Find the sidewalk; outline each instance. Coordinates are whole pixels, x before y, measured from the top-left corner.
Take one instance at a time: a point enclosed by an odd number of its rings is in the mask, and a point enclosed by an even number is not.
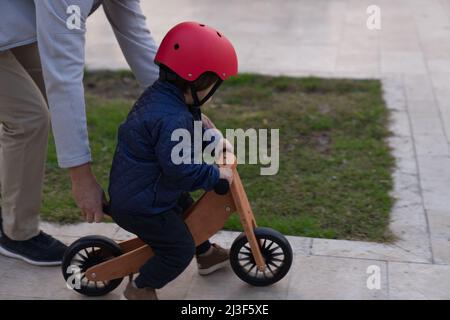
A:
[[[159,294],[164,299],[450,299],[450,17],[450,0],[377,0],[373,1],[357,0],[299,0],[247,1],[244,9],[241,1],[215,2],[213,7],[208,0],[197,0],[194,7],[190,1],[174,0],[169,3],[142,1],[152,31],[158,43],[169,27],[183,20],[197,20],[217,27],[235,43],[240,60],[240,71],[279,75],[360,78],[381,78],[388,108],[392,111],[391,128],[394,134],[390,141],[397,162],[393,195],[398,199],[391,214],[391,229],[400,239],[394,245],[349,241],[289,237],[295,253],[293,266],[287,277],[272,287],[262,288],[250,287],[238,279],[230,268],[205,278],[197,275],[194,264]],[[59,268],[33,268],[21,262],[0,257],[0,299],[37,298],[78,299],[82,297],[66,289]],[[87,58],[89,68],[122,68],[126,67],[103,13],[97,12],[88,24]],[[95,225],[57,226],[44,223],[44,229],[69,243],[86,234],[101,234],[121,240],[128,235],[114,225]],[[366,7],[373,4],[381,6],[381,31],[369,31],[366,27]],[[367,289],[367,268],[374,265],[379,267],[381,276],[381,289]],[[222,232],[216,236],[218,242],[231,244],[237,233]],[[117,299],[121,290],[117,289],[105,298]]]

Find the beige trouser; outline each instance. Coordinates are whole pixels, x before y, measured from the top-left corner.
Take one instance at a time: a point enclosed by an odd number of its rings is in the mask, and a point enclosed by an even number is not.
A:
[[[13,240],[26,240],[33,237],[39,233],[39,220],[49,127],[49,114],[45,96],[45,91],[37,45],[31,44],[0,52],[0,180],[2,213],[4,233]]]

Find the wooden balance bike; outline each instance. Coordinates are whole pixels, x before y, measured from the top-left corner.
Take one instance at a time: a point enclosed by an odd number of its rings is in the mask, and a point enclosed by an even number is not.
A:
[[[191,233],[196,245],[205,241],[222,229],[226,221],[232,213],[237,212],[244,231],[234,241],[230,249],[230,263],[233,270],[240,279],[254,286],[267,286],[275,283],[283,278],[288,272],[291,266],[293,256],[292,249],[288,241],[281,233],[269,228],[257,227],[253,213],[242,183],[236,168],[236,158],[231,153],[225,156],[233,159],[230,166],[233,170],[234,175],[232,184],[203,194],[184,214],[185,222]],[[120,285],[124,277],[137,273],[142,265],[154,255],[150,246],[137,237],[117,243],[107,237],[95,235],[82,237],[69,246],[64,256],[62,266],[62,273],[67,283],[76,278],[75,285],[70,286],[79,293],[88,296],[100,296],[108,293]]]

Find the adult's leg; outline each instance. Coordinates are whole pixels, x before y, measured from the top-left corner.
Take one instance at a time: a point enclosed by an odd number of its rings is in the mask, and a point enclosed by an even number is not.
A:
[[[0,176],[2,207],[3,227],[5,235],[10,239],[20,241],[29,239],[39,234],[39,216],[46,158],[49,127],[49,114],[46,101],[37,45],[33,44],[0,53]]]

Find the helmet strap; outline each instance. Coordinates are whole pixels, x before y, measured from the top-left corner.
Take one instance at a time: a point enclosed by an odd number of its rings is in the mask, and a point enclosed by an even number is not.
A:
[[[189,85],[191,92],[191,93],[193,100],[193,105],[191,106],[196,106],[200,107],[201,106],[208,101],[211,97],[216,91],[222,83],[223,81],[220,79],[218,79],[214,85],[205,97],[201,100],[199,100],[197,92],[197,90],[195,87],[193,82],[192,81]]]

